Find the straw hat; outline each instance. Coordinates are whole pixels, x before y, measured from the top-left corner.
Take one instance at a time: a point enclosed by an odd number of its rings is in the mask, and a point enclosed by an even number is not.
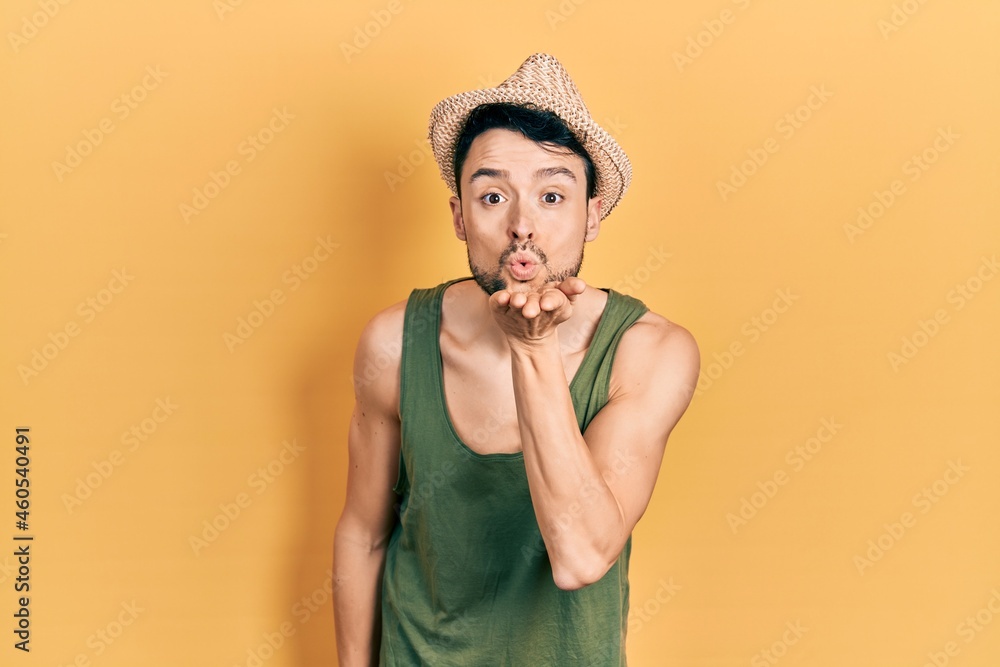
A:
[[[554,112],[564,121],[591,157],[596,171],[596,196],[603,197],[601,218],[606,217],[623,196],[631,180],[631,165],[627,156],[615,140],[591,118],[578,90],[566,71],[555,57],[542,53],[536,53],[528,58],[509,78],[496,87],[457,94],[438,103],[431,112],[429,127],[429,140],[442,176],[452,193],[458,195],[453,170],[455,144],[469,114],[477,106],[488,103],[508,103]]]

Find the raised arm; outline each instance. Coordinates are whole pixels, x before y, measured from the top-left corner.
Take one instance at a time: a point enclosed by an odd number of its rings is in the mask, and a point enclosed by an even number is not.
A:
[[[538,294],[516,299],[497,293],[492,300],[511,347],[514,391],[527,476],[536,517],[549,556],[556,585],[569,591],[596,582],[611,568],[650,501],[668,436],[688,406],[694,390],[699,367],[698,347],[687,330],[653,313],[647,313],[622,335],[613,366],[608,401],[581,435],[567,386],[554,324],[569,305],[559,290],[550,289],[540,303]],[[570,296],[583,290],[583,280],[571,278],[562,284]]]
[[[394,506],[398,496],[391,490],[397,479],[400,444],[399,403],[399,355],[405,306],[403,301],[376,315],[362,332],[354,359],[355,404],[348,435],[349,464],[345,505],[336,528],[334,547],[334,606],[339,665],[343,667],[369,667],[378,665],[381,632],[381,579],[385,563],[386,547],[396,521]]]

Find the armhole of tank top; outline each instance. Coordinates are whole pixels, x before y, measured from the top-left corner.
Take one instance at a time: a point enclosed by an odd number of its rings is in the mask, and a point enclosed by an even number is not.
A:
[[[410,375],[407,371],[410,362],[408,353],[409,343],[408,336],[413,335],[411,323],[417,308],[420,304],[420,294],[423,290],[413,289],[409,297],[404,313],[404,323],[401,340],[401,347],[399,385],[400,446],[398,458],[398,470],[396,482],[392,488],[396,494],[403,495],[407,489],[408,477],[406,472],[403,443],[405,439],[404,433],[406,421],[404,418],[408,385],[411,381]]]
[[[603,385],[601,389],[604,405],[610,398],[610,382],[617,350],[623,336],[649,309],[645,304],[631,296],[620,293],[615,294],[623,305],[627,304],[631,311],[622,323],[626,326],[621,326],[615,333],[609,345],[607,355],[611,360],[611,364],[602,380]]]
[[[641,301],[629,295],[621,293],[616,293],[616,297],[620,302],[623,307],[628,307],[629,311],[619,328],[615,333],[609,346],[609,352],[614,354],[624,334],[643,316],[649,311],[649,308]]]

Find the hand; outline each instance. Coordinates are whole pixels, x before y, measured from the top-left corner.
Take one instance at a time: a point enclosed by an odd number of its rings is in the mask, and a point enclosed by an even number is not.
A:
[[[544,340],[555,334],[558,325],[570,318],[576,298],[585,291],[587,284],[576,276],[557,283],[547,283],[537,292],[511,292],[507,290],[501,290],[491,295],[489,302],[493,316],[512,344],[522,343],[531,344]]]

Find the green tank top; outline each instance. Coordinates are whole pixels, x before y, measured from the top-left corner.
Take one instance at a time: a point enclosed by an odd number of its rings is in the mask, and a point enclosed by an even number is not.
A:
[[[400,377],[401,440],[400,469],[394,491],[401,496],[398,521],[388,543],[382,587],[380,665],[391,667],[537,667],[560,666],[624,667],[629,593],[628,571],[631,535],[614,565],[599,582],[574,591],[563,591],[554,584],[550,565],[531,502],[522,453],[477,454],[458,438],[445,406],[439,338],[441,306],[445,288],[467,277],[448,281],[434,288],[413,290],[406,305]],[[607,289],[608,300],[583,361],[569,386],[581,433],[606,402],[614,354],[621,336],[648,308],[638,299]]]

